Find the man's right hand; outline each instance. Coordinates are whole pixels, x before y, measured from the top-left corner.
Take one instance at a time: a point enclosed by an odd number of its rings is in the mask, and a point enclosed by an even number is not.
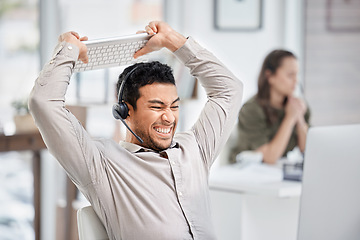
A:
[[[69,32],[66,32],[59,36],[59,42],[61,42],[65,41],[69,43],[73,44],[79,48],[79,55],[78,59],[85,63],[88,63],[87,47],[86,46],[82,41],[84,41],[88,40],[88,37],[84,36],[85,37],[80,37],[78,33],[73,31]]]
[[[147,43],[144,47],[139,50],[134,54],[134,58],[144,55],[151,52],[159,50],[164,47],[170,50],[170,51],[175,52],[179,48],[184,45],[187,39],[182,35],[170,27],[167,23],[160,21],[152,21],[145,27],[145,31],[139,31],[138,33],[142,32],[146,32],[150,35],[155,34]]]

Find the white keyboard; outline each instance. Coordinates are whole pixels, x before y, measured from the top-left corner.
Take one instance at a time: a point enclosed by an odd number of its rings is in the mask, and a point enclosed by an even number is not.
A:
[[[88,49],[89,62],[86,64],[78,60],[73,71],[78,72],[99,69],[125,65],[137,62],[133,57],[134,53],[145,45],[152,35],[148,35],[147,33],[139,33],[141,34],[136,34],[118,37],[100,39],[94,40],[84,41]]]

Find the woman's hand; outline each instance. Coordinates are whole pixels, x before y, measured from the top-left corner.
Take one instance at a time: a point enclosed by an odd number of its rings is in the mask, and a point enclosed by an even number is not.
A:
[[[306,105],[302,99],[290,96],[289,96],[285,107],[285,111],[287,116],[291,117],[296,121],[294,122],[302,121],[306,112],[307,108]]]

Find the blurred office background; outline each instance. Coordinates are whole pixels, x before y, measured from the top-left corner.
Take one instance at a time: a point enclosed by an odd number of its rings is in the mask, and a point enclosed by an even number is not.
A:
[[[142,29],[150,20],[165,20],[174,28],[186,36],[192,36],[202,45],[209,49],[233,71],[244,83],[244,102],[257,92],[257,76],[263,60],[267,53],[276,48],[287,48],[298,56],[300,67],[298,94],[303,96],[310,105],[312,114],[311,125],[326,125],[360,123],[360,1],[356,0],[246,0],[242,1],[230,0],[181,0],[105,0],[101,1],[89,0],[1,0],[0,5],[0,135],[13,135],[19,132],[14,122],[14,116],[27,112],[20,106],[26,99],[40,70],[51,55],[59,34],[66,31],[73,30],[92,39],[97,38],[130,34]],[[28,151],[2,151],[0,155],[0,240],[27,239],[35,239],[34,227],[32,153]],[[99,70],[74,75],[67,96],[68,104],[86,108],[86,127],[92,136],[112,138],[118,129],[111,115],[111,106],[115,99],[115,85],[117,78],[123,67]],[[83,200],[79,196],[74,203],[66,202],[68,192],[66,176],[60,167],[47,151],[43,150],[41,154],[41,194],[41,239],[69,239],[66,233],[70,217],[64,211],[65,206],[70,206],[76,210],[76,201],[81,205]],[[179,91],[182,101],[179,130],[188,129],[197,118],[197,114],[206,100],[206,96],[195,80],[188,73],[167,51],[148,56],[170,63],[174,68],[174,73],[178,81]],[[227,164],[226,154],[222,154],[216,166]],[[72,233],[71,238],[76,239],[76,233]],[[72,220],[71,224],[76,226],[76,221]]]

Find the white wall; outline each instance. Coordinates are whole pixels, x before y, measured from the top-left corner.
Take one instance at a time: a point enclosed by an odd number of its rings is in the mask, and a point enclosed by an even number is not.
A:
[[[191,0],[183,0],[184,8],[182,30],[183,33],[193,36],[203,45],[210,50],[232,70],[244,83],[245,88],[244,95],[244,101],[256,92],[257,76],[264,58],[266,54],[275,48],[281,48],[285,46],[285,39],[288,43],[292,39],[288,37],[289,32],[285,32],[285,22],[292,24],[298,24],[298,20],[294,23],[283,20],[287,17],[296,17],[296,15],[285,15],[285,10],[290,11],[287,3],[292,1],[281,0],[263,1],[263,21],[262,28],[257,31],[219,31],[214,28],[214,1],[202,0],[195,1]],[[296,49],[297,43],[287,44],[292,47],[291,51],[300,52]],[[288,27],[294,31],[289,34],[297,36],[298,32]]]

